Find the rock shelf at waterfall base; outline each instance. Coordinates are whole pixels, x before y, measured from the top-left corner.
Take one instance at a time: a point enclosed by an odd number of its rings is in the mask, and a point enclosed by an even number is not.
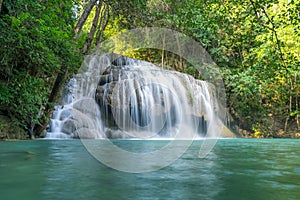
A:
[[[67,86],[62,105],[56,105],[46,138],[129,138],[142,139],[165,138],[190,139],[208,137],[208,138],[231,137],[236,137],[225,125],[225,108],[219,104],[216,94],[215,86],[205,81],[195,79],[191,76],[183,73],[162,69],[149,62],[142,61],[115,54],[106,54],[102,55],[92,55],[87,57],[82,68],[78,74],[72,78]]]

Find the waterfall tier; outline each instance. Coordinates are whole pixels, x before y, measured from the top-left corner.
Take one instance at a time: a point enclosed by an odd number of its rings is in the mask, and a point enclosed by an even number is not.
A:
[[[50,138],[135,138],[143,139],[160,138],[176,138],[217,137],[224,136],[223,131],[224,129],[223,120],[220,114],[223,108],[218,103],[215,87],[213,84],[203,81],[194,79],[192,76],[174,71],[164,70],[150,63],[133,59],[115,54],[105,54],[100,56],[98,55],[88,56],[80,71],[70,82],[67,87],[67,91],[63,101],[64,106],[56,106],[50,125],[50,130],[46,136]],[[226,135],[231,137],[234,135],[227,131]]]

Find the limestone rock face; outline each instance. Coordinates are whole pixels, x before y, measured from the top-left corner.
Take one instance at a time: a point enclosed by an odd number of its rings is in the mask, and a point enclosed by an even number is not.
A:
[[[61,117],[64,121],[61,128],[61,131],[70,137],[75,138],[79,138],[79,135],[84,136],[83,132],[88,133],[87,138],[96,138],[97,134],[92,133],[96,126],[95,125],[93,120],[84,113],[79,111],[75,109],[71,109],[66,110],[62,113]],[[64,115],[67,111],[70,115]],[[89,131],[85,130],[87,129],[91,130]],[[92,134],[95,137],[91,137]]]
[[[214,85],[204,81],[194,79],[192,76],[174,71],[163,70],[150,63],[131,59],[123,56],[115,57],[113,62],[103,70],[96,91],[95,98],[100,108],[102,119],[104,126],[117,130],[132,131],[132,129],[139,131],[156,121],[163,120],[164,125],[154,125],[160,127],[159,135],[164,135],[170,127],[179,125],[182,121],[183,117],[191,120],[198,124],[197,131],[204,136],[207,129],[207,121],[213,118],[212,113],[218,113],[219,117],[224,114],[224,109],[218,103]],[[157,129],[149,126],[149,130],[157,131]],[[111,137],[111,132],[106,134]],[[229,136],[227,130],[226,137]]]
[[[190,75],[168,70],[164,70],[150,63],[133,59],[115,54],[107,54],[105,55],[91,57],[87,65],[81,73],[76,76],[76,81],[73,81],[77,89],[70,95],[75,99],[62,109],[56,117],[59,121],[60,127],[59,132],[64,134],[68,137],[75,138],[82,138],[86,139],[103,137],[112,138],[145,138],[160,137],[193,138],[193,132],[197,132],[198,136],[221,137],[235,137],[223,123],[225,116],[224,108],[220,106],[217,98],[215,86],[210,83],[195,79]]]

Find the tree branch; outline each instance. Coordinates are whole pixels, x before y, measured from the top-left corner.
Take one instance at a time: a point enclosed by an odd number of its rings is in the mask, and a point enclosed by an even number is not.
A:
[[[101,16],[101,20],[99,26],[100,26],[97,33],[96,40],[96,45],[99,45],[102,39],[103,34],[104,30],[106,27],[109,21],[109,17],[110,15],[109,10],[109,6],[106,2],[106,4],[104,4],[105,8],[102,15]]]
[[[94,39],[95,33],[97,28],[100,15],[102,5],[102,1],[101,0],[97,6],[95,15],[93,20],[91,29],[90,30],[88,38],[87,38],[83,48],[83,52],[84,54],[88,51],[91,46]]]
[[[271,26],[271,27],[264,24],[259,17],[257,8],[254,1],[252,0],[250,0],[250,2],[254,10],[255,14],[256,17],[259,23],[259,24],[268,29],[272,31],[274,34],[276,42],[276,44],[280,54],[280,58],[285,66],[285,61],[283,57],[282,48],[281,50],[280,40],[278,39],[278,35],[276,30],[275,29],[275,25],[273,21],[271,20],[264,7],[260,5],[259,6],[269,22],[270,22]]]
[[[98,0],[90,0],[80,18],[78,21],[78,22],[75,28],[75,34],[74,39],[77,39],[79,35],[80,31],[81,33],[82,28],[84,25],[87,19],[90,14],[92,9],[95,5],[97,1]]]
[[[1,11],[3,0],[0,0],[0,13]]]

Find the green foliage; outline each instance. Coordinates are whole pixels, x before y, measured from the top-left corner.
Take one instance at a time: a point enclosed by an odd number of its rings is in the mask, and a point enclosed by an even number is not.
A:
[[[81,57],[73,39],[74,34],[73,27],[76,20],[73,10],[74,3],[72,0],[64,1],[58,1],[54,0],[46,1],[39,1],[31,0],[27,1],[17,0],[4,0],[0,15],[0,56],[0,89],[1,93],[0,102],[0,112],[4,113],[15,119],[18,119],[17,123],[25,130],[31,131],[33,125],[39,124],[42,108],[47,106],[49,96],[57,74],[63,71],[68,73],[66,78],[76,71],[80,64]]]
[[[38,116],[47,102],[46,96],[48,91],[46,89],[43,79],[39,78],[33,77],[25,72],[19,72],[17,70],[10,81],[5,83],[3,82],[0,83],[0,89],[1,93],[0,100],[0,110],[6,111],[8,116],[12,118],[17,120],[18,125],[25,129],[27,129],[34,124],[38,124],[39,120]]]
[[[165,27],[180,31],[192,37],[202,45],[210,54],[221,70],[223,75],[227,93],[228,106],[238,125],[242,128],[256,134],[255,136],[264,137],[275,136],[279,132],[297,131],[300,127],[293,128],[288,124],[296,124],[296,119],[299,123],[300,91],[299,69],[300,63],[300,20],[299,16],[300,2],[281,0],[276,1],[264,0],[233,1],[199,0],[186,0],[182,1],[170,0],[159,1],[155,0],[149,0],[146,4],[139,2],[131,8],[121,3],[116,3],[128,12],[124,15],[114,15],[120,21],[128,30],[132,27],[151,25]],[[131,54],[139,58],[143,57],[150,61],[158,63],[164,58],[165,62],[172,57],[167,54],[163,55],[161,51],[144,49]],[[199,78],[204,78],[210,75],[197,73],[197,66],[190,66],[186,63],[183,68],[171,64],[172,68],[192,75]],[[131,21],[129,16],[136,16],[137,20]],[[114,25],[110,22],[111,29],[105,31],[113,30]],[[137,8],[144,8],[141,13]]]
[[[289,121],[293,123],[290,118],[292,111],[299,107],[298,93],[299,79],[299,61],[300,39],[295,30],[296,26],[291,24],[291,13],[294,13],[296,3],[292,0],[289,4],[285,1],[279,1],[275,3],[265,1],[253,2],[251,7],[245,14],[249,16],[237,23],[241,26],[237,30],[244,30],[250,24],[255,34],[250,37],[250,33],[243,31],[239,32],[245,36],[239,38],[240,43],[231,44],[241,50],[239,61],[242,64],[234,70],[231,69],[229,74],[225,72],[225,79],[229,96],[230,106],[239,113],[238,119],[242,121],[242,125],[260,127],[260,134],[265,137],[274,136],[278,133],[280,129],[287,131],[287,126]],[[262,13],[258,16],[252,11],[255,10]],[[225,39],[229,45],[232,40]],[[235,30],[233,35],[240,35]],[[295,21],[297,16],[294,16]]]
[[[147,1],[143,0],[129,0],[127,1],[110,1],[109,4],[111,8],[112,16],[113,19],[121,19],[123,20],[118,20],[120,29],[129,29],[147,25],[150,21],[149,18],[151,18],[148,11],[147,6]]]
[[[300,20],[299,16],[300,2],[293,0],[289,1],[283,0],[249,0],[245,1],[237,0],[232,1],[200,0],[131,0],[127,1],[104,1],[109,7],[109,20],[102,39],[108,38],[125,30],[139,27],[154,26],[169,28],[180,31],[198,41],[210,54],[222,72],[226,89],[228,107],[236,122],[241,128],[251,132],[257,137],[266,137],[275,136],[279,132],[297,131],[300,127],[293,128],[299,121],[300,109]],[[74,0],[60,1],[56,0],[42,1],[4,0],[0,15],[0,87],[1,92],[0,101],[0,112],[5,113],[13,118],[17,118],[24,129],[30,129],[32,123],[38,124],[40,120],[37,116],[41,108],[45,107],[57,74],[66,73],[65,79],[75,72],[80,63],[81,56],[78,52],[87,39],[95,11],[93,10],[75,44],[74,39],[74,27],[79,13],[88,1]],[[130,56],[160,64],[164,68],[170,68],[208,80],[214,73],[215,67],[205,66],[204,73],[199,73],[198,66],[192,66],[177,55],[165,51],[154,49],[137,49],[126,52]]]
[[[1,61],[1,69],[3,78],[8,78],[13,68],[18,70],[23,69],[30,71],[30,74],[37,74],[50,76],[59,71],[60,66],[64,65],[75,65],[69,61],[75,59],[73,43],[70,39],[73,33],[73,30],[69,23],[75,23],[71,9],[72,4],[66,2],[64,3],[59,3],[55,1],[40,2],[36,1],[29,1],[26,3],[23,1],[9,2],[11,1],[4,1],[4,5],[8,8],[8,14],[2,14],[0,20],[1,34],[0,38],[1,46],[6,47],[0,49],[0,54],[5,56]],[[64,11],[69,8],[68,12]]]

